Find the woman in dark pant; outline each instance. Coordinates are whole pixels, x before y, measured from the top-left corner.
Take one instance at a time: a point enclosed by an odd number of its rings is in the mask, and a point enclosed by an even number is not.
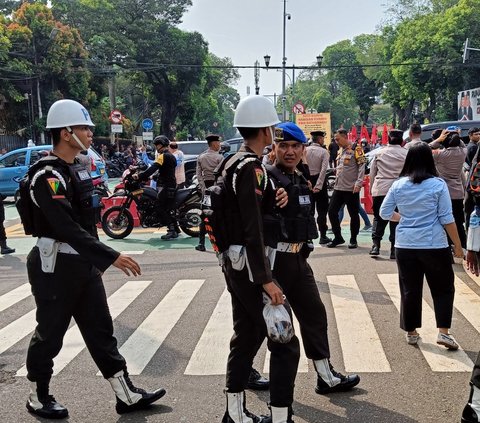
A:
[[[449,192],[446,183],[438,177],[430,147],[426,144],[419,143],[408,150],[404,166],[399,180],[393,183],[386,196],[380,209],[381,219],[399,221],[396,232],[395,245],[401,295],[401,328],[406,331],[407,342],[412,345],[416,345],[420,336],[417,330],[421,325],[423,280],[426,276],[433,300],[437,327],[439,331],[436,342],[452,350],[458,349],[458,345],[449,332],[452,317],[454,293],[454,278],[446,232],[454,244],[454,256],[463,258],[463,251],[453,215]]]

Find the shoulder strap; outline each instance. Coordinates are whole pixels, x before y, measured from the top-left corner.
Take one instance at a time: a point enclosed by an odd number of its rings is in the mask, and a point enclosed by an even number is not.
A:
[[[285,188],[292,184],[292,182],[280,169],[275,166],[271,165],[266,165],[265,167],[268,173],[272,175],[280,184],[281,186]]]

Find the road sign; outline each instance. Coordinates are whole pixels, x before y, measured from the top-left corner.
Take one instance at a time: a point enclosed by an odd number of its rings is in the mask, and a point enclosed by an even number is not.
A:
[[[304,114],[305,112],[305,107],[303,103],[299,101],[295,103],[292,110],[294,114]]]
[[[114,124],[120,124],[123,118],[123,117],[122,113],[118,110],[112,110],[109,116],[109,120]]]
[[[111,127],[111,132],[114,133],[122,133],[123,131],[123,125],[119,124],[112,124]]]
[[[148,132],[143,132],[142,134],[144,142],[145,141],[152,141],[153,139],[153,132],[146,131]]]
[[[153,127],[153,123],[152,119],[148,118],[144,119],[143,118],[142,125],[143,129],[145,129],[147,131],[151,130]]]

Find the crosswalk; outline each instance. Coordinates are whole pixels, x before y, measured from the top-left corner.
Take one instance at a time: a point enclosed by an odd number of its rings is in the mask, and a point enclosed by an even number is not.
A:
[[[344,367],[347,372],[387,373],[392,371],[392,361],[398,358],[386,352],[385,343],[388,339],[382,339],[381,330],[372,318],[363,295],[354,275],[328,275],[327,279],[333,314],[336,324],[329,334],[330,338],[337,337],[341,347]],[[204,289],[208,289],[205,279],[179,279],[166,293],[120,346],[120,351],[126,358],[131,375],[139,375],[146,371],[154,356],[187,313],[197,295]],[[232,315],[230,297],[225,288],[214,304],[209,304],[209,317],[202,331],[183,371],[186,376],[225,375],[230,340],[232,333]],[[418,349],[432,372],[470,372],[474,364],[462,347],[454,353],[436,344],[437,330],[435,326],[434,312],[428,302],[423,301],[423,324]],[[149,280],[133,280],[125,283],[109,296],[108,301],[112,318],[116,319],[129,308],[140,306],[135,301],[140,295],[149,293],[156,286]],[[17,344],[31,335],[35,327],[35,310],[33,309],[0,328],[0,357]],[[466,283],[456,276],[455,284],[456,292],[455,307],[476,332],[480,333],[480,315],[478,308],[480,296]],[[86,348],[77,325],[72,325],[66,333],[62,350],[55,360],[54,375],[63,372],[70,363],[74,364],[79,355]],[[23,284],[0,296],[0,318],[7,314],[31,295],[29,284]],[[400,299],[397,274],[376,274],[380,286],[384,289],[385,295],[399,313]],[[299,371],[305,373],[312,369],[302,347]],[[263,370],[268,373],[270,355],[263,353]],[[16,377],[26,376],[25,365],[16,370]],[[301,338],[298,321],[294,318],[297,335]],[[398,313],[390,317],[398,322]],[[398,337],[403,342],[402,333],[399,328]]]

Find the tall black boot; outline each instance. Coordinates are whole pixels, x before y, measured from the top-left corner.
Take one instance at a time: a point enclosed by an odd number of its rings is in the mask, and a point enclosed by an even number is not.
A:
[[[16,250],[7,246],[6,239],[1,241],[0,242],[0,253],[3,254],[10,254],[15,252]]]
[[[178,236],[178,234],[176,230],[175,229],[175,224],[172,224],[168,225],[167,233],[166,234],[161,236],[161,239],[164,240],[172,240],[177,238]]]
[[[26,405],[28,411],[43,418],[50,419],[62,419],[68,417],[68,411],[64,406],[57,402],[53,396],[49,394],[49,382],[31,382],[31,390]]]
[[[480,422],[480,389],[476,387],[470,382],[471,387],[470,396],[468,402],[464,408],[461,419],[461,423],[476,423]]]

